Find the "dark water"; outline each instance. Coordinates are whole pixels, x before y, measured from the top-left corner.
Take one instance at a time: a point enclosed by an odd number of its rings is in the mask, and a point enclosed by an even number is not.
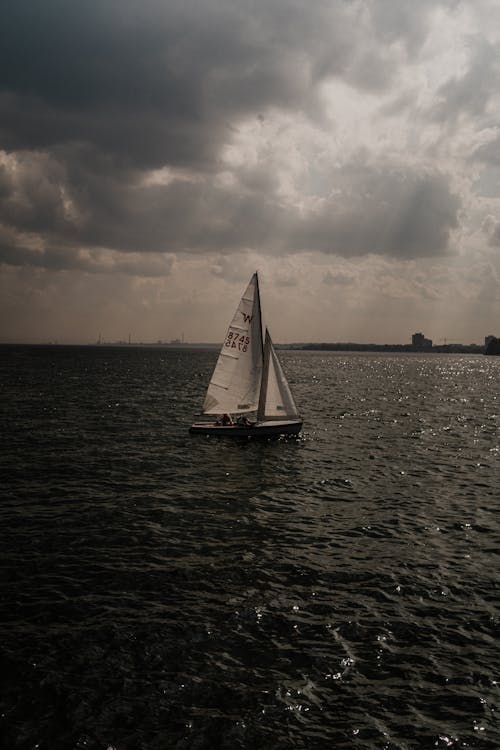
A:
[[[479,356],[340,354],[284,352],[282,358],[306,420],[302,438],[286,442],[238,443],[187,435],[188,424],[201,403],[216,353],[130,348],[25,348],[0,349],[2,448],[0,522],[1,748],[51,750],[290,749],[500,748],[499,705],[500,359]]]

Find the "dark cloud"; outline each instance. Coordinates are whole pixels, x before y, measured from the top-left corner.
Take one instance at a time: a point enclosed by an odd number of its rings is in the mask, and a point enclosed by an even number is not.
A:
[[[31,248],[25,247],[19,244],[5,244],[0,241],[0,263],[4,263],[8,265],[22,267],[27,266],[57,271],[78,269],[87,271],[91,270],[91,264],[75,255],[66,251],[49,249],[40,251]]]
[[[28,159],[29,169],[23,170],[23,160],[12,173],[10,184],[4,177],[6,198],[0,206],[0,221],[19,232],[40,233],[46,246],[64,246],[68,248],[103,248],[132,252],[202,252],[208,250],[226,251],[268,245],[270,240],[285,230],[289,215],[277,202],[269,188],[273,183],[254,174],[253,180],[244,172],[245,182],[237,186],[217,187],[208,179],[174,179],[167,185],[144,185],[118,179],[114,172],[109,176],[85,173],[82,167],[66,174],[63,183],[57,182],[58,165],[52,166],[42,159],[34,166]],[[35,255],[38,265],[47,256]]]
[[[411,50],[421,43],[428,28],[430,1],[416,5],[408,0],[384,0],[370,5],[365,19],[356,4],[342,2],[308,5],[279,0],[228,3],[217,0],[141,0],[89,0],[83,4],[69,0],[22,0],[4,5],[0,15],[0,139],[5,149],[49,148],[58,144],[84,142],[133,165],[148,167],[164,164],[208,165],[225,137],[228,123],[242,115],[272,107],[307,109],[314,98],[316,84],[331,76],[339,76],[362,88],[378,90],[389,82],[395,62],[392,53],[382,46],[400,40]]]
[[[95,108],[56,106],[38,97],[0,92],[0,143],[6,151],[30,150],[65,151],[68,159],[78,159],[84,149],[97,169],[108,171],[115,169],[149,169],[168,164],[207,171],[214,168],[214,159],[227,131],[227,124],[215,121],[213,117],[195,118],[182,117],[180,113],[169,116],[162,112],[140,109],[139,104],[114,108],[109,105],[100,105]]]
[[[65,177],[65,170],[61,164],[42,153],[32,154],[24,152],[16,157],[15,164],[11,163],[10,167],[0,164],[0,190],[3,194],[0,209],[0,221],[8,225],[26,232],[44,232],[48,230],[59,232],[64,224],[64,210],[63,189]]]
[[[375,253],[406,258],[439,255],[447,251],[450,232],[456,227],[460,202],[442,174],[399,170],[383,165],[376,167],[357,161],[330,176],[332,183],[340,185],[333,198],[326,199],[298,216],[291,206],[284,206],[272,189],[262,189],[263,177],[255,173],[252,180],[245,168],[242,172],[243,182],[229,187],[216,187],[208,180],[173,180],[169,185],[134,186],[101,180],[79,197],[76,185],[66,191],[66,198],[49,179],[39,188],[43,199],[43,211],[33,199],[33,180],[30,170],[24,180],[19,179],[12,199],[3,203],[3,212],[18,231],[40,229],[41,217],[49,217],[44,234],[48,246],[74,248],[91,247],[136,252],[230,252],[253,248],[277,254],[302,250],[336,254],[349,257]],[[55,257],[53,253],[23,255],[23,263],[33,259],[36,265],[46,264],[50,268],[64,267],[64,254],[58,251]],[[68,252],[67,264],[87,263]]]
[[[344,178],[341,182],[342,190],[331,199],[322,203],[320,208],[305,220],[298,223],[293,238],[297,249],[314,249],[347,257],[372,253],[405,258],[436,256],[447,252],[450,233],[458,224],[458,217],[461,201],[451,190],[447,179],[441,174],[370,166],[358,163],[344,168]]]
[[[235,168],[232,185],[222,186],[214,180],[222,147],[229,143],[240,120],[251,115],[263,121],[268,110],[279,109],[314,117],[320,108],[317,86],[331,77],[341,78],[352,86],[375,93],[387,88],[395,72],[401,46],[409,57],[424,43],[435,1],[386,0],[366,5],[344,2],[306,4],[279,0],[238,1],[206,0],[87,0],[18,0],[0,9],[0,146],[10,157],[0,163],[0,222],[12,232],[2,246],[4,262],[27,264],[55,269],[76,267],[93,271],[100,265],[79,252],[83,249],[160,253],[267,248],[277,251],[306,249],[350,255],[377,252],[406,257],[444,253],[450,231],[456,224],[458,204],[443,176],[360,167],[358,177],[348,169],[332,174],[331,184],[338,182],[339,198],[323,201],[321,209],[300,216],[278,197],[278,183],[271,163]],[[168,166],[176,173],[166,185],[145,182],[144,172]],[[459,101],[458,83],[450,82],[441,94],[449,102]],[[38,249],[31,250],[24,237],[38,237]]]
[[[118,273],[131,276],[154,277],[164,277],[170,273],[173,261],[171,257],[161,254],[142,254],[138,256],[125,255],[120,253],[78,251],[66,248],[51,248],[39,249],[23,246],[22,241],[0,227],[0,263],[15,267],[28,267],[39,268],[54,271],[81,271],[92,274],[114,274]]]
[[[5,149],[51,148],[59,144],[86,143],[125,163],[144,168],[166,164],[207,167],[225,138],[228,123],[246,113],[272,105],[285,108],[305,106],[317,82],[329,75],[341,73],[353,52],[345,30],[351,16],[342,3],[331,8],[319,6],[312,14],[308,8],[279,1],[249,5],[214,2],[178,2],[90,0],[85,3],[55,1],[22,0],[5,8],[0,16],[0,140]]]

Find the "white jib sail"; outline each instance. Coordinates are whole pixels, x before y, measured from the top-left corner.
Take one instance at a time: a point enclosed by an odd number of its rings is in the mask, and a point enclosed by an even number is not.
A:
[[[267,375],[267,389],[266,387],[263,415],[264,419],[274,418],[289,419],[298,417],[298,412],[289,386],[273,345],[269,334],[266,330],[266,348],[269,352],[269,367]]]
[[[226,335],[207,392],[203,408],[203,414],[242,413],[257,410],[262,371],[263,348],[261,314],[258,279],[255,273],[243,295]]]

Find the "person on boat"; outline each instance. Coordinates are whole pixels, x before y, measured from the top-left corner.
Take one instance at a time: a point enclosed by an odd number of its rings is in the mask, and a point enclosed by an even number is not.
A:
[[[239,426],[246,427],[250,427],[251,423],[246,416],[247,415],[240,415],[237,420],[237,425]]]
[[[228,426],[233,425],[233,421],[230,415],[226,413],[224,413],[221,421],[223,426]]]

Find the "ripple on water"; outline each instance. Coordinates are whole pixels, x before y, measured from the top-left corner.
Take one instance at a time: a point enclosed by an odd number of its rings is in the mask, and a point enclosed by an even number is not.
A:
[[[497,401],[500,397],[497,359],[475,357],[374,355],[283,352],[284,364],[307,420],[300,440],[257,444],[195,439],[186,433],[189,420],[199,407],[215,356],[213,352],[58,347],[8,349],[0,364],[6,387],[0,404],[7,443],[1,457],[4,496],[0,508],[2,575],[0,584],[1,700],[0,732],[6,748],[163,748],[400,748],[465,747],[487,750],[499,748],[497,676],[499,522],[496,510],[499,470]]]

